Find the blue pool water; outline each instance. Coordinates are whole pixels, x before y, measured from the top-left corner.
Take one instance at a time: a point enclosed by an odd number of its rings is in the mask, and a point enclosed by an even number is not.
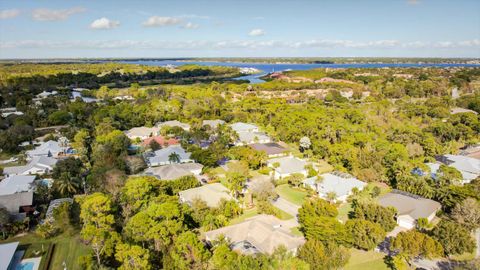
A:
[[[35,264],[36,263],[31,262],[27,262],[25,263],[21,263],[16,266],[16,270],[33,270],[33,268]]]

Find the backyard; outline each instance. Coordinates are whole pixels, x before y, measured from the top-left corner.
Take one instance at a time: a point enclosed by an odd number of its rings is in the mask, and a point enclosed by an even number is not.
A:
[[[350,251],[351,255],[350,259],[348,263],[344,268],[344,270],[385,270],[389,269],[384,261],[385,254],[373,251],[365,251],[352,248]]]
[[[42,257],[39,270],[46,269],[46,266],[49,255],[49,247],[54,244],[52,251],[51,260],[49,270],[62,270],[66,268],[72,270],[81,269],[77,261],[80,256],[88,254],[90,250],[87,246],[81,243],[77,237],[72,237],[68,235],[62,235],[49,239],[42,239],[33,234],[27,234],[27,235],[11,238],[0,243],[15,242],[20,242],[19,247],[21,249],[25,249],[24,258]],[[65,267],[63,264],[65,261]]]

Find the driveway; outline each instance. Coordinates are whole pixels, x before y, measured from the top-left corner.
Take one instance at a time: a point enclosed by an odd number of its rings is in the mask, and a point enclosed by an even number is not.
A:
[[[274,201],[272,201],[272,204],[276,207],[289,214],[296,218],[297,218],[299,206],[295,204],[294,204],[287,200],[281,197],[279,197]]]

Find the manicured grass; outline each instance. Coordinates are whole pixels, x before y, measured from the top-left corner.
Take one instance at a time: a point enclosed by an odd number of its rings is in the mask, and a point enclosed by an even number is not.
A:
[[[65,262],[67,269],[77,270],[81,270],[81,269],[78,263],[78,257],[89,254],[92,251],[89,247],[81,243],[77,237],[72,238],[61,238],[57,240],[52,260],[50,270],[60,270],[64,269],[63,262]]]
[[[338,208],[338,215],[337,217],[340,221],[345,222],[348,220],[348,216],[349,212],[353,209],[351,203],[347,202],[345,202],[339,207]]]
[[[20,242],[20,248],[26,248],[24,258],[38,257],[42,256],[42,260],[39,269],[43,269],[43,268],[47,262],[47,252],[50,245],[55,244],[49,270],[64,270],[63,262],[65,262],[67,269],[74,270],[81,270],[77,261],[80,256],[88,254],[90,252],[90,248],[79,241],[78,236],[61,235],[50,239],[43,239],[32,233],[26,235],[9,239],[0,243],[15,242]]]
[[[243,222],[246,219],[254,216],[258,214],[256,207],[253,208],[245,210],[244,211],[242,215],[238,217],[233,219],[230,221],[230,225],[232,225]]]
[[[299,229],[299,227],[293,227],[293,229],[292,227],[290,231],[293,235],[298,236],[303,236],[303,234]]]
[[[344,268],[344,270],[387,270],[389,269],[383,260],[385,254],[379,252],[369,251],[364,251],[352,248],[350,249],[351,255],[350,259],[348,263]]]
[[[306,195],[307,197],[307,192],[298,188],[294,188],[288,185],[289,184],[283,184],[285,185],[280,185],[276,187],[276,191],[278,195],[291,202],[298,205],[302,205],[305,200]]]

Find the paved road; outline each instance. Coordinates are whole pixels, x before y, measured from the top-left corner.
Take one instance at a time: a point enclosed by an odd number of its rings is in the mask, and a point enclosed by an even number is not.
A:
[[[272,201],[272,204],[276,207],[291,215],[296,218],[298,214],[298,208],[299,210],[300,206],[296,205],[281,197],[278,197],[278,199],[274,201]]]

